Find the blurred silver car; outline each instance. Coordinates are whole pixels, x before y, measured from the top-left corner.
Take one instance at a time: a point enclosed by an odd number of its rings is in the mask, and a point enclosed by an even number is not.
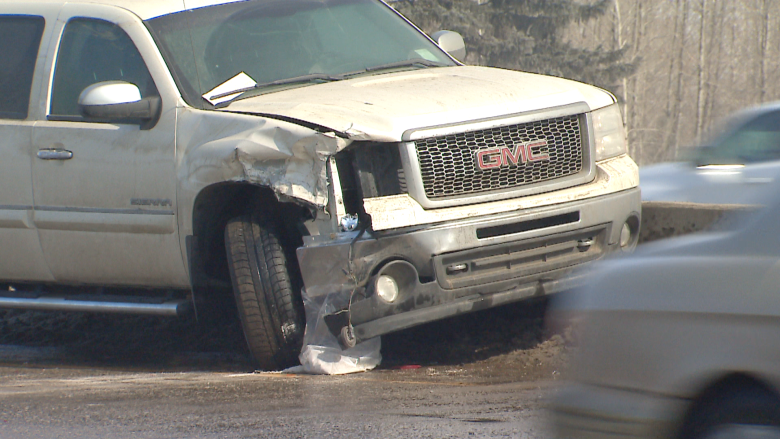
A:
[[[719,124],[703,145],[683,153],[684,161],[651,165],[640,168],[640,183],[643,201],[666,201],[723,204],[763,204],[776,188],[773,184],[780,176],[780,101],[741,111]]]
[[[577,342],[572,367],[572,383],[561,391],[552,404],[553,425],[558,438],[718,438],[722,437],[759,438],[780,437],[780,236],[777,225],[780,217],[780,203],[776,200],[736,230],[695,234],[641,246],[633,256],[611,261],[594,278],[599,279],[586,290],[560,299],[552,318],[572,322]]]

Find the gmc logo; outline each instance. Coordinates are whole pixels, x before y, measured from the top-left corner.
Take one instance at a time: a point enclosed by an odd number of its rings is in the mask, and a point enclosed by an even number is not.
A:
[[[544,139],[521,143],[516,144],[513,149],[505,146],[504,147],[485,149],[477,151],[475,159],[477,168],[484,170],[506,166],[515,166],[529,162],[545,160],[549,160],[549,153],[542,151],[546,149],[547,141]]]

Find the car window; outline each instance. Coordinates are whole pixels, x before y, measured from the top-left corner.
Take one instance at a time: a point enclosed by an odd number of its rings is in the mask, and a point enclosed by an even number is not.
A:
[[[78,104],[78,97],[85,88],[95,83],[107,81],[126,81],[139,87],[142,97],[157,95],[157,91],[142,57],[130,38],[120,27],[107,21],[84,18],[75,18],[68,21],[63,33],[56,62],[50,109],[50,115],[76,120],[82,119]]]
[[[767,161],[780,160],[780,111],[773,111],[758,116],[743,122],[734,129],[729,131],[716,140],[712,145],[701,149],[697,162],[701,165],[712,164],[746,164]]]
[[[763,115],[747,123],[730,138],[725,141],[731,143],[739,158],[747,163],[774,160],[780,159],[780,112],[771,112]]]
[[[45,22],[42,16],[0,15],[0,70],[0,118],[7,119],[27,119],[33,73]]]

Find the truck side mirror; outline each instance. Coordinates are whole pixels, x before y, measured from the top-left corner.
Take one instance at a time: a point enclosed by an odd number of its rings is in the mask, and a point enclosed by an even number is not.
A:
[[[442,49],[457,60],[464,60],[466,55],[466,50],[464,41],[461,35],[457,32],[445,30],[441,30],[432,34],[431,37]]]
[[[160,98],[156,96],[141,99],[141,93],[136,85],[122,81],[106,81],[90,85],[81,92],[78,101],[82,114],[90,118],[113,121],[137,120],[144,129],[150,129],[159,115],[160,107]]]

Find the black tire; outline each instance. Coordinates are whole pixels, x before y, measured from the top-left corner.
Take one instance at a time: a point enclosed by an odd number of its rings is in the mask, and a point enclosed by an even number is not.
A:
[[[229,267],[239,315],[249,349],[258,367],[264,370],[277,370],[297,364],[305,326],[303,307],[300,295],[300,275],[292,253],[286,252],[283,239],[274,223],[263,219],[259,214],[239,216],[229,221],[224,232]]]
[[[765,388],[751,386],[745,389],[733,390],[724,395],[708,398],[694,410],[680,435],[680,439],[712,439],[727,436],[752,437],[756,434],[751,431],[761,431],[770,428],[775,438],[780,431],[780,399],[771,391]],[[760,437],[766,437],[763,433]]]

